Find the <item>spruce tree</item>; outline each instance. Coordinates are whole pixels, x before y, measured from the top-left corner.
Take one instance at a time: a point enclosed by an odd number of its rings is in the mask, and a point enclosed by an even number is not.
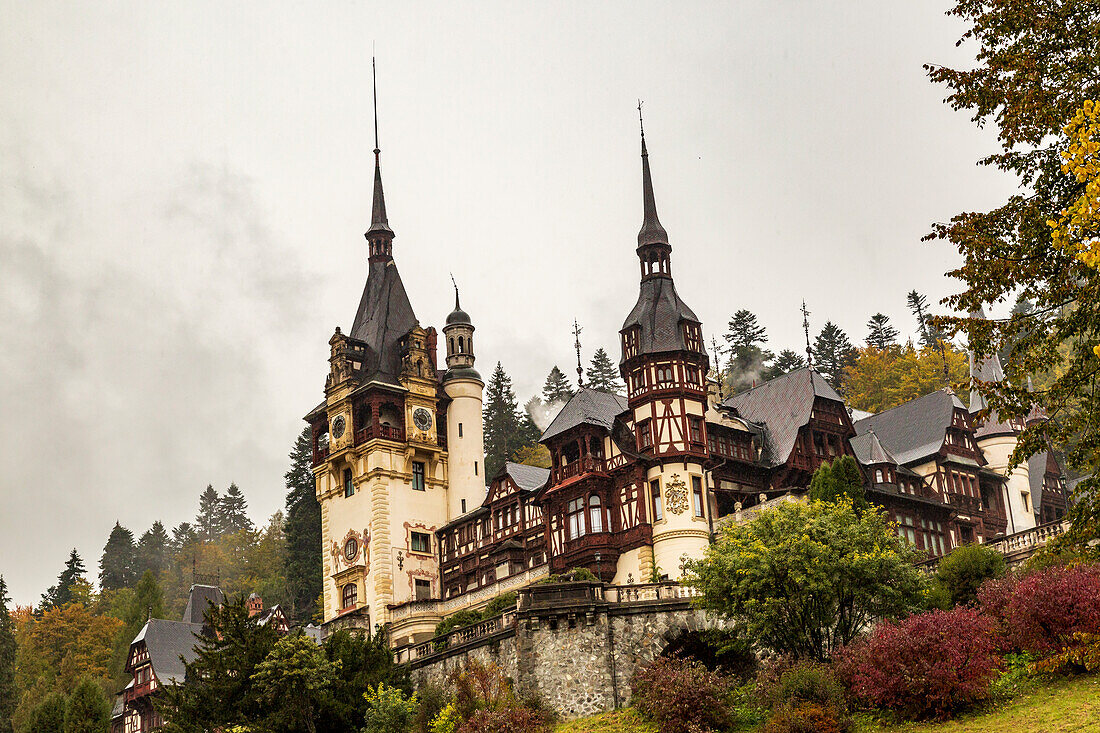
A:
[[[805,358],[800,354],[790,349],[783,349],[775,358],[773,362],[765,368],[762,373],[762,380],[767,381],[779,377],[806,366]]]
[[[889,322],[889,318],[885,315],[881,313],[876,313],[868,320],[867,327],[869,332],[866,341],[867,345],[874,348],[885,349],[892,345],[896,345],[896,341],[899,333]]]
[[[199,539],[197,532],[191,523],[187,522],[182,522],[173,529],[170,544],[170,550],[173,555],[180,553],[186,545],[193,543]]]
[[[218,523],[223,533],[229,533],[243,530],[254,531],[254,526],[247,514],[247,503],[240,489],[235,483],[231,484],[221,499],[218,508]]]
[[[106,733],[110,724],[110,703],[101,688],[90,677],[83,677],[74,689],[69,699],[64,718],[64,733]]]
[[[221,498],[211,485],[208,485],[200,496],[199,514],[195,517],[195,525],[199,538],[204,541],[211,541],[217,539],[223,534],[219,511]]]
[[[619,371],[603,348],[598,348],[594,355],[587,373],[587,387],[592,389],[609,393],[621,393],[624,387],[619,378]]]
[[[153,523],[152,527],[143,534],[138,543],[136,552],[137,558],[134,575],[139,576],[147,570],[151,571],[158,575],[166,569],[169,560],[170,548],[170,540],[162,523],[158,520]]]
[[[728,345],[729,361],[723,377],[728,389],[735,394],[750,388],[766,378],[768,363],[774,355],[761,346],[768,341],[764,327],[758,323],[756,316],[746,309],[739,309],[730,320],[727,332],[724,337]]]
[[[550,372],[544,384],[542,392],[542,399],[547,405],[551,405],[557,402],[566,402],[572,397],[574,393],[568,378],[559,368],[555,365]]]
[[[135,546],[132,532],[116,521],[105,546],[99,564],[99,582],[101,590],[115,590],[130,586],[134,580],[135,572]]]
[[[42,597],[40,609],[45,610],[66,605],[74,601],[74,589],[78,581],[84,581],[85,567],[76,549],[73,547],[64,569],[59,575],[57,585],[50,587]]]
[[[830,321],[826,323],[817,337],[812,350],[815,367],[825,378],[830,385],[839,392],[842,386],[843,371],[854,359],[856,353],[847,336],[842,330]]]
[[[290,615],[293,620],[304,623],[315,613],[316,598],[322,594],[322,553],[320,505],[316,497],[314,477],[311,469],[312,457],[311,434],[308,425],[298,437],[289,455],[291,466],[284,476],[286,488],[286,518],[284,529],[286,546],[285,574],[291,601]]]
[[[941,335],[932,324],[926,297],[915,290],[908,292],[907,299],[908,307],[917,320],[921,345],[926,348],[934,348]]]
[[[4,578],[0,575],[0,733],[12,733],[12,719],[18,703],[18,691],[15,681],[15,670],[17,650],[14,625],[8,606],[11,600],[8,596]]]
[[[66,710],[67,706],[66,699],[60,692],[53,692],[45,698],[32,710],[29,723],[25,729],[24,733],[59,733],[64,730]]]
[[[485,454],[484,477],[486,481],[492,478],[515,452],[537,440],[539,431],[528,415],[521,415],[511,381],[498,361],[487,386],[485,405],[483,410]]]

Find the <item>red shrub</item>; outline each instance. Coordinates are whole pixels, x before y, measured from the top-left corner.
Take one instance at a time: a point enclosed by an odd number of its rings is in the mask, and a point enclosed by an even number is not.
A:
[[[728,698],[729,684],[722,676],[708,670],[695,660],[672,657],[659,657],[649,666],[634,673],[631,682],[634,705],[642,715],[657,723],[660,733],[698,733],[726,727],[731,719]]]
[[[783,709],[772,716],[764,727],[763,733],[841,733],[844,729],[838,721],[836,713],[833,709],[817,704],[805,703],[795,707]]]
[[[951,611],[937,611],[916,615],[896,623],[886,622],[879,625],[870,637],[846,647],[836,657],[838,674],[846,683],[853,698],[867,706],[889,708],[909,718],[947,717],[953,712],[986,697],[998,663],[992,636],[993,623],[973,609],[957,608]]]
[[[999,615],[1008,641],[1015,648],[1034,654],[1049,654],[1063,648],[1076,633],[1100,634],[1100,566],[1094,564],[1071,567],[1052,567],[1029,574],[1018,581]],[[1000,589],[992,588],[989,594],[989,610],[997,616],[996,606],[1001,603]],[[983,611],[987,601],[983,598]]]
[[[520,707],[509,707],[493,710],[480,710],[459,728],[459,733],[546,733],[550,728],[549,724],[544,715],[531,709]]]

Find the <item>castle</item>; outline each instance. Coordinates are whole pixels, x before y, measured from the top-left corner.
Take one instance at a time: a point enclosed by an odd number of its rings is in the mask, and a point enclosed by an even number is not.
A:
[[[499,594],[574,568],[587,568],[607,584],[630,585],[680,577],[684,559],[700,556],[720,525],[755,507],[805,490],[816,467],[845,454],[861,465],[869,499],[887,510],[905,539],[935,557],[959,544],[985,541],[1058,519],[1067,511],[1063,474],[1053,454],[1044,452],[1008,473],[1008,460],[1023,424],[983,418],[987,406],[976,392],[967,405],[948,388],[875,415],[855,419],[838,393],[810,366],[724,399],[708,376],[710,365],[699,320],[675,289],[669,237],[658,216],[644,131],[641,142],[643,221],[636,241],[640,272],[639,297],[622,324],[620,371],[627,388],[625,396],[581,388],[540,436],[553,461],[549,470],[509,462],[496,476],[483,475],[482,379],[475,367],[474,324],[457,299],[441,331],[419,324],[393,259],[394,232],[387,219],[377,143],[366,284],[350,330],[332,335],[325,399],[304,417],[311,427],[314,473],[322,517],[325,628],[388,626],[395,645],[430,639],[439,620],[461,609],[481,607]],[[1003,378],[997,356],[972,360],[972,376],[985,382]],[[441,339],[446,364],[437,363]]]

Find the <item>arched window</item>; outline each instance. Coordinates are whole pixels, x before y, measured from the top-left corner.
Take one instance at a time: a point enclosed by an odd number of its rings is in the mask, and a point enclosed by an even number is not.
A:
[[[881,469],[875,469],[875,483],[883,483],[883,473]]]
[[[455,351],[455,342],[453,337],[452,336],[449,340],[450,352],[453,354]]]
[[[589,530],[593,533],[599,533],[604,531],[602,525],[602,511],[600,497],[593,493],[589,498]]]
[[[357,601],[357,585],[354,583],[347,583],[342,589],[342,608],[349,608],[355,606]]]
[[[458,338],[458,353],[465,353],[464,338],[460,335]]]

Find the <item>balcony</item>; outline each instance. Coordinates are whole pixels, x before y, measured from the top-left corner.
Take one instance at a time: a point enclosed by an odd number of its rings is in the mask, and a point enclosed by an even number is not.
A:
[[[401,427],[397,427],[381,424],[376,426],[367,426],[356,431],[355,436],[355,444],[358,445],[373,439],[384,439],[399,442],[405,442],[405,430]]]
[[[606,462],[602,459],[587,456],[580,459],[562,466],[552,471],[553,476],[552,483],[557,484],[574,477],[592,473],[607,474]]]
[[[982,513],[982,504],[980,500],[974,497],[955,493],[948,493],[948,502],[961,512],[971,515]]]

